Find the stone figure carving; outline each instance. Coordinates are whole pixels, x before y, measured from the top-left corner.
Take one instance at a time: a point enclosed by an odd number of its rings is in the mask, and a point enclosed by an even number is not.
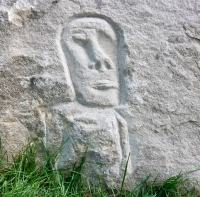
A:
[[[118,36],[113,27],[103,19],[92,17],[83,17],[71,21],[64,29],[61,38],[61,45],[64,53],[67,60],[69,71],[76,96],[76,101],[68,103],[61,103],[53,106],[48,116],[48,123],[47,142],[58,146],[65,142],[63,149],[58,158],[58,167],[62,168],[67,166],[71,163],[82,157],[87,150],[87,169],[96,175],[102,175],[107,182],[111,181],[123,174],[125,166],[130,150],[128,127],[125,119],[114,109],[119,106],[120,98],[120,89],[118,65],[118,45]],[[128,174],[133,171],[130,158],[128,168]]]

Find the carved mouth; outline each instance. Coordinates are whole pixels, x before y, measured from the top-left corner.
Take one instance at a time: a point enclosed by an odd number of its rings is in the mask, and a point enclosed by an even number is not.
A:
[[[101,90],[110,89],[117,89],[117,87],[112,81],[108,80],[99,80],[94,83],[93,88]]]

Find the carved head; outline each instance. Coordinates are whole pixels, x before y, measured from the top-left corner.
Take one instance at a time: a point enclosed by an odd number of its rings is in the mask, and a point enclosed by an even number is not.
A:
[[[92,17],[88,18],[85,17],[76,19],[70,22],[64,29],[61,40],[61,44],[66,57],[70,73],[76,94],[77,100],[81,104],[93,106],[114,106],[118,105],[119,101],[119,84],[118,77],[119,79],[118,66],[118,38],[114,30],[110,24],[103,19],[97,18]]]

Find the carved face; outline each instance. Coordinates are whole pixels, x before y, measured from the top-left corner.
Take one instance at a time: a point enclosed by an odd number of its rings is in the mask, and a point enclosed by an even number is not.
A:
[[[117,61],[118,41],[117,36],[113,29],[105,20],[96,18],[79,18],[81,19],[76,19],[69,23],[64,30],[61,41],[62,46],[67,59],[68,64],[70,73],[75,90],[78,102],[86,105],[101,106],[114,106],[118,104],[119,96],[118,68]]]

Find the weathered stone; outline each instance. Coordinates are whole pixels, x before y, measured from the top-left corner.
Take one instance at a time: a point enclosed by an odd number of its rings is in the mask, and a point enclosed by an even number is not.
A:
[[[178,0],[173,1],[125,0],[116,1],[112,0],[34,0],[0,0],[0,135],[4,147],[10,154],[14,154],[26,143],[28,138],[37,136],[43,140],[48,148],[57,148],[65,142],[63,149],[58,157],[57,168],[67,167],[76,160],[80,160],[87,149],[86,171],[93,175],[101,174],[108,184],[118,185],[122,176],[129,152],[131,153],[129,162],[127,182],[129,187],[150,172],[154,176],[167,177],[173,174],[198,169],[200,161],[200,121],[199,117],[200,107],[200,25],[199,21],[200,5],[198,1]],[[197,171],[194,175],[199,180],[200,175]]]

